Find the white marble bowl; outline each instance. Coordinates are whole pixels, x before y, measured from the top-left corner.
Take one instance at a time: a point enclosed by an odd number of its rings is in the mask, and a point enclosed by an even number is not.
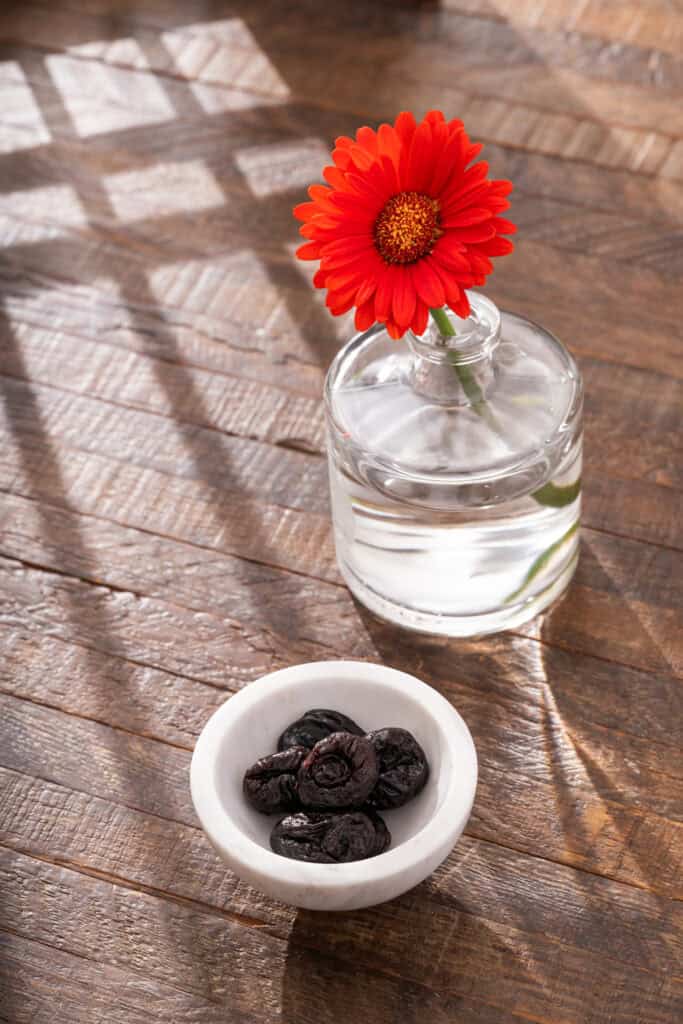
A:
[[[423,880],[445,859],[460,836],[471,812],[477,780],[477,758],[471,735],[462,718],[440,694],[411,675],[383,666],[361,662],[331,661],[295,666],[266,675],[230,698],[209,720],[197,742],[191,765],[191,795],[203,829],[221,857],[238,876],[270,896],[291,904],[315,910],[350,910],[377,904],[398,896]],[[263,816],[247,805],[241,789],[244,771],[258,758],[275,751],[278,736],[286,726],[308,709],[319,707],[342,711],[367,731],[393,725],[410,730],[424,748],[430,764],[430,778],[423,792],[403,808],[382,813],[393,837],[389,850],[375,858],[343,864],[312,864],[285,858],[270,851],[269,834],[278,816]]]

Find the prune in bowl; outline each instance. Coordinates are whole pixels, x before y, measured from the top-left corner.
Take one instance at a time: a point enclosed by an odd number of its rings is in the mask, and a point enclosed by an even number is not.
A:
[[[368,798],[368,804],[379,810],[395,809],[401,807],[414,797],[425,787],[429,774],[429,765],[424,751],[413,735],[405,729],[390,727],[371,732],[368,737],[374,748],[379,761],[379,777],[376,785]]]
[[[296,809],[299,805],[298,792],[298,773],[301,765],[308,752],[304,747],[292,747],[286,750],[263,757],[254,763],[245,773],[243,780],[243,791],[246,798],[255,809],[264,814],[278,813]]]
[[[284,750],[293,746],[303,746],[311,750],[316,743],[335,732],[345,732],[357,735],[364,735],[364,731],[349,717],[337,711],[326,709],[312,709],[307,711],[295,721],[289,724],[278,739],[278,750]]]
[[[374,789],[379,779],[379,760],[372,742],[364,736],[359,736],[346,732],[336,732],[319,741],[302,762],[298,775],[298,796],[303,807],[319,809],[357,808],[363,804]]]
[[[426,878],[449,853],[464,828],[472,806],[477,778],[476,754],[467,726],[449,702],[433,689],[411,675],[375,663],[334,661],[299,665],[271,673],[242,688],[216,711],[199,736],[191,763],[191,794],[201,825],[222,859],[238,877],[278,900],[315,910],[351,910],[391,900]],[[418,795],[399,808],[380,812],[391,834],[391,845],[380,855],[361,860],[314,863],[275,854],[269,843],[276,818],[256,813],[243,794],[243,778],[257,754],[275,749],[278,737],[310,708],[336,708],[367,730],[380,730],[389,725],[411,731],[430,763],[429,777]],[[332,810],[317,811],[311,808],[310,813],[333,814]]]
[[[308,812],[303,811],[285,816],[275,826],[271,834],[270,842],[272,850],[282,856],[311,863],[341,863],[365,859],[379,855],[389,846],[391,837],[386,825],[380,816],[371,812]]]

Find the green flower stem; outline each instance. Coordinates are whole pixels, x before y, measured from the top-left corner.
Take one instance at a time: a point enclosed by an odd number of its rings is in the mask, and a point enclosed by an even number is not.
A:
[[[569,541],[578,530],[579,525],[578,520],[566,531],[564,535],[551,545],[536,558],[523,580],[521,584],[517,589],[507,596],[504,603],[509,604],[516,600],[528,587],[542,570],[547,566],[553,555]]]
[[[453,367],[465,394],[479,412],[478,407],[484,404],[483,395],[469,366],[461,364],[457,352],[449,350],[447,357]],[[456,332],[448,316],[445,308],[431,308],[430,313],[441,334],[446,337],[456,337]]]

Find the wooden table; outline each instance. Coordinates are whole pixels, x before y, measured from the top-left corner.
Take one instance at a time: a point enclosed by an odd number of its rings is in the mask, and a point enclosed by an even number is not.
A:
[[[0,17],[1,432],[0,599],[0,1021],[48,1024],[457,1022],[461,1024],[676,1024],[683,1019],[681,672],[683,667],[681,517],[683,197],[683,14],[672,0],[450,0],[438,5],[342,0],[5,2]],[[411,108],[420,113],[434,105],[461,117],[486,145],[494,173],[514,179],[519,244],[490,280],[490,297],[555,329],[580,360],[587,387],[585,509],[581,562],[569,595],[552,613],[513,633],[465,644],[419,639],[380,624],[352,602],[337,573],[331,542],[320,399],[323,373],[350,324],[329,318],[292,251],[298,242],[291,207],[318,176],[334,136]],[[306,660],[342,657],[380,661],[418,673],[455,703],[472,728],[482,763],[474,814],[459,846],[430,880],[394,903],[345,916],[297,912],[253,892],[222,867],[198,827],[187,788],[191,749],[204,722],[228,695],[269,670]]]

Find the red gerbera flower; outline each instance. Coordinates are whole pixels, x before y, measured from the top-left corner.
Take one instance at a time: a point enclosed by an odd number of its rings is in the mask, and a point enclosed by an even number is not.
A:
[[[411,112],[401,112],[393,125],[382,124],[376,132],[368,127],[359,128],[355,139],[338,137],[332,157],[335,163],[322,171],[329,186],[313,185],[308,189],[311,200],[295,207],[294,215],[304,222],[299,232],[310,240],[296,251],[299,259],[321,261],[313,283],[328,290],[326,305],[337,316],[356,306],[356,329],[367,330],[375,321],[383,322],[392,338],[400,338],[408,328],[421,335],[426,328],[429,309],[447,305],[463,318],[471,311],[465,289],[483,283],[493,268],[490,258],[512,252],[512,242],[501,236],[515,232],[515,225],[497,215],[509,207],[510,181],[487,179],[488,163],[469,165],[483,146],[471,143],[460,119],[447,122],[440,111],[430,111],[418,126]]]

